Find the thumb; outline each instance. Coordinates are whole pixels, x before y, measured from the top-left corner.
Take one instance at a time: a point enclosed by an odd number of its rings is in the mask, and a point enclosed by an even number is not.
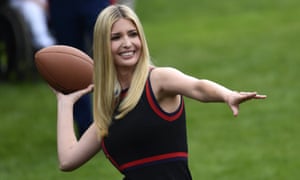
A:
[[[231,110],[232,110],[234,116],[237,117],[239,112],[239,106],[238,105],[236,106],[231,106]]]

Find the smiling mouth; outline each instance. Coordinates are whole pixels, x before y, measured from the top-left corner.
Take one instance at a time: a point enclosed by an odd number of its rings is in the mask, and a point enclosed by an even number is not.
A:
[[[119,54],[121,57],[126,58],[132,57],[135,53],[135,51],[126,51],[128,52],[123,52]]]

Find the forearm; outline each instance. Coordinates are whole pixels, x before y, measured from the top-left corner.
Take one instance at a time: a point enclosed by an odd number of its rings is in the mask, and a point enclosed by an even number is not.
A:
[[[58,104],[57,111],[57,140],[58,156],[60,164],[60,166],[65,166],[64,164],[69,161],[70,157],[70,151],[71,151],[73,147],[77,142],[76,136],[74,131],[73,112],[73,104],[71,104],[67,102],[60,102],[59,100]]]
[[[207,80],[198,80],[198,82],[196,88],[197,93],[199,98],[197,99],[203,102],[226,102],[228,101],[228,97],[234,92],[229,89],[221,85],[211,81]]]

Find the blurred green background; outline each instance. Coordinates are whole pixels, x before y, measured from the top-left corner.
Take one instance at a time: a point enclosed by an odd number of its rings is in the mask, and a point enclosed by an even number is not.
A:
[[[300,162],[299,158],[300,146],[300,127],[299,118],[300,84],[298,80],[299,75],[300,59],[299,51],[300,45],[300,0],[232,0],[222,1],[208,0],[172,1],[150,0],[136,0],[136,11],[144,26],[152,58],[157,66],[172,66],[188,74],[198,77],[212,80],[232,89],[240,91],[256,91],[269,97],[265,100],[255,100],[242,104],[239,116],[235,119],[228,107],[223,104],[206,104],[185,98],[187,113],[189,152],[189,163],[194,179],[217,180],[295,180],[300,178]],[[65,180],[98,179],[116,180],[122,177],[107,160],[101,152],[85,165],[75,171],[66,173],[58,169],[56,146],[56,100],[46,83],[40,80],[33,82],[0,82],[0,179],[14,179],[29,180],[42,179],[46,180],[61,179]]]

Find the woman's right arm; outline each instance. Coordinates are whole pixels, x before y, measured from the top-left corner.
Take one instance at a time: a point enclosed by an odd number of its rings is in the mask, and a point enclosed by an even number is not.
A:
[[[94,123],[91,125],[79,140],[77,140],[76,135],[74,131],[73,108],[74,103],[84,94],[88,93],[92,90],[93,86],[89,86],[88,88],[66,95],[63,94],[54,90],[57,97],[57,144],[58,152],[59,166],[62,171],[71,171],[81,166],[90,159],[99,151],[101,147],[101,143],[98,137],[97,129]]]

